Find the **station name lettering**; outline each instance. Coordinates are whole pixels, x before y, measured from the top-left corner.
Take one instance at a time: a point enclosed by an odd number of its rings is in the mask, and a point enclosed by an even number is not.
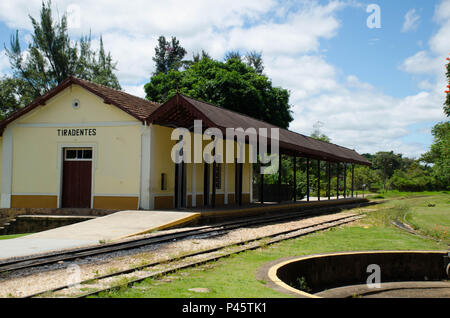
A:
[[[58,136],[96,136],[96,128],[92,128],[90,129],[57,129]]]

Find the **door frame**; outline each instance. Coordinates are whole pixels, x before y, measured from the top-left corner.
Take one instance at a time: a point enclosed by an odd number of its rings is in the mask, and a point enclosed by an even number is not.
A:
[[[71,143],[63,144],[58,144],[58,149],[57,153],[58,157],[58,166],[57,168],[59,172],[59,184],[58,186],[59,190],[57,198],[57,204],[58,208],[62,208],[62,202],[63,180],[63,174],[64,152],[65,148],[92,148],[91,181],[91,193],[90,208],[93,209],[94,195],[94,174],[96,165],[97,143],[85,143],[81,144]]]

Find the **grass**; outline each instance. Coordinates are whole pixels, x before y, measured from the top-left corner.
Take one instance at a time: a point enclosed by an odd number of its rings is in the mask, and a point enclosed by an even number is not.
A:
[[[178,271],[174,275],[175,279],[168,281],[160,279],[148,279],[129,288],[125,288],[98,295],[102,297],[130,297],[134,298],[143,297],[157,298],[176,297],[184,298],[197,297],[204,298],[211,297],[228,298],[265,297],[269,298],[286,296],[267,287],[264,281],[258,280],[255,275],[259,268],[266,263],[285,257],[297,256],[330,252],[368,250],[447,250],[446,242],[438,242],[413,235],[392,226],[389,221],[413,216],[420,228],[433,227],[434,222],[441,222],[447,220],[450,214],[449,195],[433,193],[434,197],[422,198],[414,198],[410,200],[394,200],[369,209],[378,209],[378,211],[369,213],[367,217],[355,224],[340,227],[271,245],[264,245],[260,249],[246,252],[193,268]],[[197,293],[188,290],[192,288],[208,288],[210,293]],[[435,205],[434,215],[429,214],[428,203],[431,199]]]
[[[4,235],[0,236],[0,240],[4,240],[17,238],[21,237],[32,234],[30,233],[27,233],[23,234],[18,234],[8,235]]]
[[[406,214],[405,221],[413,227],[417,231],[423,234],[445,242],[450,245],[450,215],[449,211],[450,207],[450,198],[445,201],[434,198],[430,198],[419,203],[412,207],[410,212]]]
[[[429,196],[432,196],[445,194],[449,194],[449,192],[447,191],[434,191],[414,192],[403,192],[396,190],[391,190],[383,192],[382,192],[375,195],[371,198],[385,198],[387,199],[404,197],[405,198]]]

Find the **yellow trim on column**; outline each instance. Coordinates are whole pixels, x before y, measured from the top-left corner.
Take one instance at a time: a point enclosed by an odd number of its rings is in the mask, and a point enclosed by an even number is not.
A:
[[[93,207],[96,209],[104,209],[127,210],[134,210],[138,209],[138,205],[139,197],[132,197],[110,196],[94,196],[94,202]]]
[[[11,208],[57,208],[57,196],[55,195],[11,195]]]
[[[156,209],[170,209],[174,208],[174,204],[173,203],[174,197],[172,196],[155,196],[154,201],[155,210]]]

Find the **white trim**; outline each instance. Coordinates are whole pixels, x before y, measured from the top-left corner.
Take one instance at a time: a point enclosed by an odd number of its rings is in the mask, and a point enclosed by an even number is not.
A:
[[[10,195],[15,196],[58,196],[58,193],[13,193]]]
[[[197,194],[196,189],[196,164],[194,163],[192,163],[192,169],[191,178],[192,184],[191,198],[191,203],[192,207],[196,207],[197,203],[196,202],[196,198]]]
[[[105,197],[139,197],[139,194],[105,194],[97,193],[93,195],[95,196],[93,197],[100,197],[98,196]]]
[[[140,183],[139,208],[147,211],[150,207],[150,172],[151,166],[150,158],[151,154],[150,149],[151,139],[151,133],[150,128],[145,124],[141,129],[141,145],[140,168]]]
[[[12,161],[13,153],[13,133],[14,125],[10,126],[7,126],[3,134],[2,147],[2,167],[1,190],[1,208],[11,208],[12,177],[12,173],[13,159]]]
[[[149,209],[153,211],[155,204],[155,189],[154,187],[156,183],[155,164],[155,129],[153,124],[150,124],[149,128],[150,132],[150,139],[149,137],[150,147],[149,146],[150,152],[149,156],[150,164],[150,169],[149,174],[150,172],[149,178],[150,182],[149,187]]]
[[[46,128],[57,128],[68,127],[72,128],[77,127],[103,127],[134,126],[139,126],[142,124],[136,120],[136,122],[128,121],[122,121],[118,122],[93,122],[71,123],[20,123],[15,125],[19,127]]]
[[[227,205],[228,203],[228,193],[229,195],[228,188],[228,164],[226,163],[224,163],[224,204]]]
[[[57,164],[58,162],[59,180],[59,193],[57,199],[57,204],[58,208],[61,208],[62,201],[61,200],[62,196],[63,184],[63,170],[64,152],[64,148],[92,148],[92,157],[91,174],[91,201],[90,208],[93,208],[94,200],[94,187],[95,171],[97,163],[97,143],[72,143],[68,144],[62,143],[58,143],[58,152],[57,150],[58,157]]]

